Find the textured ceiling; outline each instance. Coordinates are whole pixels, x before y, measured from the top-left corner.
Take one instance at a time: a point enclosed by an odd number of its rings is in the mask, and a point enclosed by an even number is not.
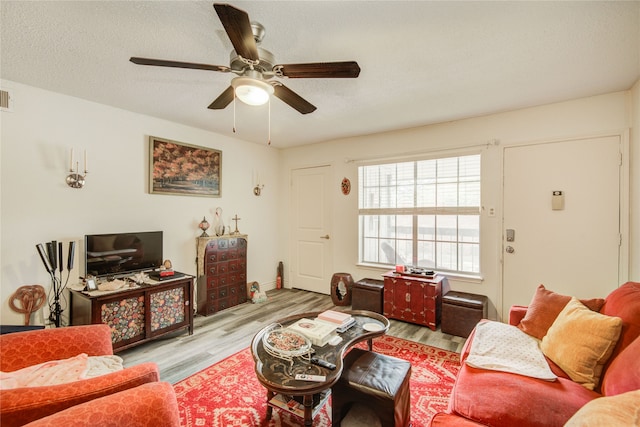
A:
[[[356,60],[362,69],[358,79],[290,79],[284,83],[318,108],[314,113],[302,115],[276,98],[271,104],[271,137],[274,147],[288,147],[339,138],[430,124],[628,89],[640,78],[640,1],[577,2],[347,1],[237,1],[232,3],[267,28],[262,47],[275,54],[277,63],[289,63]],[[236,103],[237,134],[233,134],[233,103],[224,110],[210,110],[206,107],[228,86],[234,74],[136,65],[127,60],[132,56],[227,65],[232,46],[212,6],[214,1],[1,1],[0,72],[1,78],[208,130],[257,143],[266,143],[268,107],[250,107]]]

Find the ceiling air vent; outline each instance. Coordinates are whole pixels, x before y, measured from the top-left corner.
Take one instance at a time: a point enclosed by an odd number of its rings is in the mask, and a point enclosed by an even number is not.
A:
[[[10,92],[9,92],[5,90],[0,90],[0,110],[3,111],[12,111],[12,107],[13,103],[11,97]]]

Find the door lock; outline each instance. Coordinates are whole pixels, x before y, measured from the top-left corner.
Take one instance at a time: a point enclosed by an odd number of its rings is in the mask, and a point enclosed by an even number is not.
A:
[[[507,253],[514,253],[515,251],[515,249],[511,246],[507,246],[505,250],[506,250]]]
[[[323,236],[320,236],[321,239],[330,239],[330,236],[327,234]]]
[[[513,229],[506,229],[506,240],[507,242],[511,242],[515,241],[515,230]]]

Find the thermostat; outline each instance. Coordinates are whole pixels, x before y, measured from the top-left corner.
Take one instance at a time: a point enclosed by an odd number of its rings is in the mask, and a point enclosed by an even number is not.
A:
[[[552,210],[563,210],[564,208],[564,196],[563,191],[555,190],[552,193]]]

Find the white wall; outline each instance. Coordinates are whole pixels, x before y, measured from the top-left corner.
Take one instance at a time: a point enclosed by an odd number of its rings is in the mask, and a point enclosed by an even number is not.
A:
[[[38,283],[48,287],[49,281],[35,249],[35,244],[52,240],[82,242],[84,234],[162,229],[165,233],[165,257],[172,259],[177,270],[195,274],[195,237],[200,234],[197,225],[205,214],[211,223],[214,208],[223,207],[226,225],[235,213],[240,217],[239,230],[249,235],[248,280],[260,282],[267,289],[273,286],[277,262],[283,260],[288,265],[289,237],[289,195],[291,170],[303,166],[331,164],[334,172],[333,271],[350,272],[356,280],[363,277],[379,277],[382,270],[357,267],[357,164],[344,159],[393,156],[399,153],[456,151],[465,146],[483,146],[483,205],[498,208],[496,218],[483,217],[482,282],[451,281],[455,289],[487,295],[493,303],[491,316],[499,317],[494,306],[500,306],[501,284],[501,227],[500,223],[502,146],[520,143],[631,130],[630,247],[629,280],[640,280],[640,81],[632,90],[539,107],[407,130],[350,138],[279,151],[262,145],[248,143],[208,132],[7,81],[0,81],[0,86],[13,92],[15,112],[0,112],[1,139],[0,252],[0,307],[2,324],[20,324],[23,318],[8,308],[8,297],[21,285]],[[222,198],[151,195],[147,189],[148,159],[147,135],[223,150]],[[70,189],[65,183],[70,147],[88,151],[91,170],[84,190]],[[259,171],[266,185],[260,198],[252,195],[253,171]],[[341,195],[340,184],[343,177],[351,178],[353,190],[349,196]],[[82,258],[77,256],[72,281],[77,279]],[[34,322],[42,323],[42,313]],[[498,141],[498,145],[485,144]]]
[[[205,215],[211,224],[215,207],[223,207],[225,225],[234,225],[230,220],[236,213],[241,219],[238,224],[239,231],[249,235],[248,260],[248,281],[257,281],[267,288],[274,285],[277,263],[279,234],[276,228],[264,226],[276,222],[280,197],[277,182],[279,154],[276,149],[233,139],[212,133],[3,80],[0,87],[11,90],[15,112],[1,112],[1,177],[0,220],[1,246],[0,303],[2,324],[21,324],[23,318],[8,307],[8,298],[19,286],[39,283],[49,289],[50,281],[35,249],[35,244],[55,240],[66,242],[74,240],[80,244],[70,282],[76,282],[83,262],[83,238],[84,234],[160,230],[164,231],[164,257],[172,260],[175,269],[192,274],[196,272],[195,238],[199,235],[198,224]],[[156,195],[148,193],[148,135],[223,150],[222,198]],[[77,152],[87,149],[90,170],[84,189],[72,189],[64,183],[68,173],[69,151],[73,146]],[[265,186],[260,197],[253,196],[253,173],[258,171]],[[32,322],[43,324],[42,311]]]
[[[630,161],[631,165],[630,176],[630,249],[629,253],[630,265],[630,269],[629,276],[631,280],[640,282],[640,80],[633,86],[630,96],[630,104],[632,128],[630,134]]]
[[[491,301],[490,317],[500,318],[501,292],[501,193],[502,147],[519,143],[552,140],[559,138],[600,134],[604,132],[623,133],[631,126],[629,92],[619,92],[606,95],[441,124],[394,132],[362,136],[284,150],[282,170],[286,171],[305,166],[328,164],[333,165],[335,193],[333,204],[334,210],[332,239],[333,249],[333,270],[351,273],[355,280],[365,277],[379,278],[383,270],[357,266],[358,241],[357,224],[357,191],[352,191],[349,196],[343,196],[339,190],[342,177],[350,178],[353,188],[357,189],[357,163],[344,160],[389,157],[404,153],[458,151],[467,146],[478,146],[483,150],[482,179],[482,202],[485,207],[497,207],[496,216],[492,218],[482,215],[482,282],[457,280],[450,281],[453,289],[487,295]],[[284,250],[289,251],[289,212],[284,211],[281,217],[281,229],[287,233]],[[288,201],[290,171],[280,182],[283,198]],[[640,161],[636,152],[633,161],[637,180]],[[640,247],[637,237],[632,246],[636,259]],[[640,197],[636,188],[633,202],[637,209]],[[640,280],[640,273],[636,264],[633,277]],[[633,220],[637,231],[640,221],[636,214]]]

